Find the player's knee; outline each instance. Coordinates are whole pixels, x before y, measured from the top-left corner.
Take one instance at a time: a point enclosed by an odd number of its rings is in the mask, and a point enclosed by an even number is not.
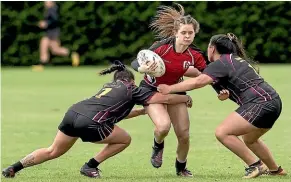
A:
[[[170,130],[171,124],[169,123],[163,123],[165,124],[160,124],[156,125],[155,132],[159,134],[160,135],[166,136],[169,132]]]
[[[127,135],[124,141],[124,143],[126,146],[126,147],[130,145],[131,141],[132,140],[130,135]]]
[[[51,146],[48,148],[47,149],[47,154],[49,158],[49,159],[53,159],[58,157],[62,155],[64,153],[62,151],[55,147]]]
[[[184,131],[184,132],[178,135],[177,136],[178,142],[181,144],[185,144],[189,143],[189,131],[187,132],[188,131]]]
[[[46,149],[47,155],[49,159],[57,158],[54,156],[56,156],[55,147],[51,146],[50,147]]]
[[[155,132],[156,133],[161,136],[165,136],[168,135],[170,128],[171,127],[167,128],[169,127],[156,127]]]
[[[215,134],[216,138],[220,141],[223,141],[227,135],[225,131],[220,127],[219,127],[217,128],[216,129]]]
[[[245,136],[241,137],[243,138],[244,143],[248,146],[253,144],[257,142],[259,140],[257,139],[253,139]]]
[[[51,46],[51,52],[53,55],[57,55],[59,51],[58,52],[58,47],[53,46],[52,48]]]

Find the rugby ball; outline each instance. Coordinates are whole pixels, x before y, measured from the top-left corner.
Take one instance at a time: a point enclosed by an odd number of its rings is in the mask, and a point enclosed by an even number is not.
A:
[[[137,56],[137,60],[140,66],[143,65],[150,65],[155,64],[154,68],[156,68],[149,73],[146,74],[150,74],[148,75],[155,77],[160,77],[164,75],[166,70],[165,65],[163,60],[159,55],[154,52],[150,50],[145,49],[140,51],[139,52]]]

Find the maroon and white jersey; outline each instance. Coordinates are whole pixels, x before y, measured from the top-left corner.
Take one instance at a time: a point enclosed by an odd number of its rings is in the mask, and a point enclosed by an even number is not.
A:
[[[160,84],[164,84],[171,85],[175,84],[182,80],[185,73],[190,66],[194,66],[196,68],[200,71],[203,71],[206,67],[206,59],[203,55],[202,51],[193,45],[191,45],[182,53],[177,53],[174,47],[175,39],[171,38],[170,39],[166,39],[158,42],[152,45],[149,49],[153,51],[159,55],[164,61],[166,69],[166,71],[164,75],[160,77],[152,77],[146,74],[144,78],[145,82],[150,85],[156,87]]]

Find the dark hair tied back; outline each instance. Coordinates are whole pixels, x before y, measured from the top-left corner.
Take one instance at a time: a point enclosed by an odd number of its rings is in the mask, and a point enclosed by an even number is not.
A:
[[[125,80],[130,81],[135,79],[134,74],[129,70],[126,67],[121,61],[117,60],[116,60],[112,62],[113,65],[109,68],[103,70],[98,74],[102,75],[111,74],[109,73],[115,72],[113,78],[114,81],[119,80]]]
[[[127,68],[125,66],[120,60],[114,60],[113,63],[114,64],[117,66],[118,66],[118,71],[122,71]]]
[[[238,38],[232,33],[228,33],[226,34],[230,41],[236,40]]]
[[[232,33],[229,33],[225,34],[219,34],[212,36],[210,40],[210,44],[216,47],[217,52],[220,54],[235,54],[245,60],[254,67],[255,67],[258,72],[259,72],[259,70],[257,66],[254,66],[258,63],[257,62],[250,59],[247,55],[245,51],[242,43],[237,37],[237,36]]]
[[[113,64],[110,68],[108,68],[103,70],[98,74],[103,75],[109,74],[115,71],[122,71],[126,69],[124,64],[120,61],[118,60],[117,60],[113,61],[114,66]]]

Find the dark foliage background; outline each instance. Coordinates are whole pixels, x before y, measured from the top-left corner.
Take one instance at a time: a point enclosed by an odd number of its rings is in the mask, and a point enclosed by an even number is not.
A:
[[[62,45],[79,52],[81,56],[81,64],[86,65],[94,65],[103,63],[113,59],[119,59],[128,61],[134,58],[138,51],[151,45],[154,41],[154,37],[148,26],[151,19],[154,15],[159,5],[172,5],[172,2],[100,2],[88,1],[86,2],[57,2],[59,9],[61,25],[61,38]],[[268,63],[284,63],[291,62],[291,26],[290,22],[291,18],[291,2],[179,2],[184,6],[187,13],[191,15],[201,23],[201,30],[195,39],[195,44],[205,51],[210,38],[213,34],[232,32],[242,39],[246,49],[250,56],[259,62]],[[38,63],[39,57],[39,52],[38,48],[40,39],[43,33],[37,26],[38,21],[42,19],[44,10],[43,2],[14,2],[1,2],[1,53],[2,65],[30,65]],[[52,57],[53,64],[70,64],[70,59],[59,57]]]

